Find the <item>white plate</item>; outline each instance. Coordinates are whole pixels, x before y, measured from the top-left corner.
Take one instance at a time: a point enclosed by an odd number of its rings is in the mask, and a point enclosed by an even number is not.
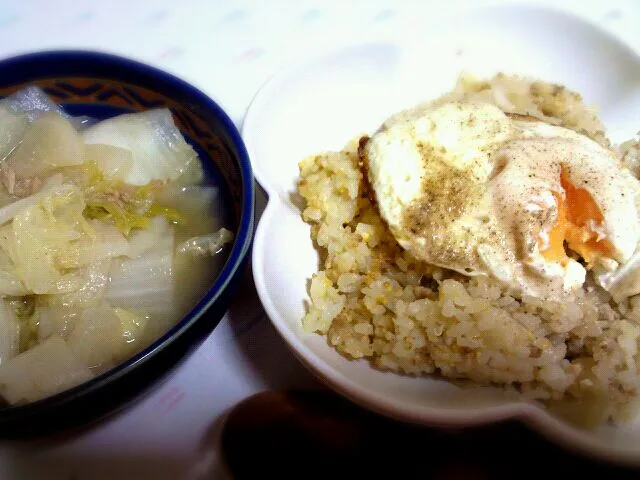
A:
[[[411,422],[430,425],[469,426],[518,417],[560,443],[597,456],[621,462],[640,464],[640,422],[616,428],[605,425],[589,432],[575,429],[534,404],[508,402],[497,388],[464,391],[442,379],[410,378],[374,370],[364,361],[348,361],[329,346],[323,336],[305,333],[301,327],[308,280],[317,269],[318,257],[310,239],[310,227],[304,223],[292,198],[300,159],[322,150],[338,150],[356,134],[374,131],[385,117],[397,110],[434,97],[452,88],[461,69],[489,76],[499,71],[528,75],[563,84],[582,93],[587,103],[597,105],[613,141],[630,138],[640,126],[640,59],[629,48],[591,24],[559,12],[531,7],[503,7],[482,10],[425,28],[420,43],[377,43],[348,47],[302,61],[272,78],[255,97],[244,121],[243,133],[257,179],[269,194],[268,206],[258,226],[253,249],[253,272],[259,296],[271,320],[291,348],[307,367],[337,391],[370,409]]]

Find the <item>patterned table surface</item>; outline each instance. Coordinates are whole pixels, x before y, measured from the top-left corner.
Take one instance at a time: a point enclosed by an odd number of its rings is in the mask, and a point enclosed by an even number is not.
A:
[[[93,2],[86,0],[0,0],[0,56],[45,49],[64,48],[96,49],[124,55],[150,63],[183,77],[219,101],[238,125],[251,99],[264,80],[288,62],[312,50],[370,39],[397,39],[400,35],[417,35],[432,22],[471,6],[467,1],[320,0],[215,0],[183,0],[179,2],[156,0]],[[238,299],[217,329],[191,357],[161,385],[133,407],[77,437],[45,444],[0,444],[0,478],[59,479],[108,479],[117,478],[194,479],[213,472],[213,478],[225,477],[217,465],[215,445],[223,413],[245,397],[262,390],[314,385],[315,381],[294,359],[268,322],[259,306],[249,271]],[[601,2],[544,0],[538,2],[571,11],[597,23],[640,51],[640,1],[629,0]],[[510,1],[478,1],[473,5],[515,3]]]

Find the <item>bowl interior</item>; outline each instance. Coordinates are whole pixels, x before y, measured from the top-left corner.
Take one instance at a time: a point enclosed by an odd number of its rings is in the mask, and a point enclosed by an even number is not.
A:
[[[217,277],[198,304],[181,320],[161,337],[133,357],[111,370],[81,385],[39,401],[20,406],[0,407],[0,421],[13,415],[30,415],[42,407],[48,408],[81,396],[88,391],[94,391],[132,370],[168,345],[188,329],[210,308],[208,332],[216,325],[226,309],[226,299],[219,298],[235,279],[249,248],[253,226],[253,177],[244,145],[231,121],[221,108],[205,95],[179,79],[151,67],[129,60],[105,54],[88,52],[46,52],[13,58],[0,62],[0,99],[27,86],[39,86],[70,115],[84,115],[101,120],[119,114],[159,108],[169,108],[180,131],[197,152],[210,182],[220,189],[223,216],[222,225],[236,232],[233,246]]]

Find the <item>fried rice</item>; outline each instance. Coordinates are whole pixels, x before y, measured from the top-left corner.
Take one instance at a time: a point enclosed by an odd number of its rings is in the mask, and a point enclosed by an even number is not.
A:
[[[616,301],[589,278],[575,297],[561,303],[529,297],[515,298],[488,276],[468,277],[415,260],[397,244],[373,204],[357,154],[357,137],[340,152],[324,152],[301,161],[298,191],[307,202],[301,216],[311,225],[311,237],[321,255],[321,269],[310,279],[308,311],[302,320],[305,330],[325,335],[330,345],[350,359],[368,359],[374,368],[415,376],[436,374],[452,379],[465,379],[480,385],[497,385],[522,398],[539,401],[564,417],[586,427],[606,421],[617,423],[633,418],[638,408],[640,315],[640,295]],[[453,91],[434,101],[394,115],[385,124],[401,121],[429,106],[454,100],[490,102],[508,113],[534,116],[544,121],[575,130],[612,149],[596,112],[585,105],[580,95],[561,86],[500,73],[488,81],[462,75]],[[637,175],[640,171],[640,143],[632,140],[615,149],[623,164]]]

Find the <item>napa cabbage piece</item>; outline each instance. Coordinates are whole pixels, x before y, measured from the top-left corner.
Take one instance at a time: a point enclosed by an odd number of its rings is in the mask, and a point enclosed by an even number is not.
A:
[[[174,209],[179,212],[191,236],[208,233],[215,231],[218,224],[223,215],[221,208],[222,202],[220,198],[220,189],[214,186],[187,185],[187,186],[177,184],[172,182],[161,189],[155,196],[157,204],[165,205]]]
[[[133,354],[138,348],[147,323],[147,319],[124,308],[113,308],[106,301],[83,310],[76,319],[73,329],[68,338],[67,343],[76,356],[93,370],[102,371],[113,366]]]
[[[131,170],[124,180],[127,184],[138,185],[145,185],[154,180],[166,181],[175,180],[188,171],[191,164],[199,161],[196,152],[185,140],[173,121],[170,109],[153,109],[144,112],[120,115],[103,121],[87,129],[82,133],[84,140],[87,145],[97,144],[108,145],[130,150],[132,154],[133,161]]]
[[[135,229],[144,229],[148,227],[150,218],[161,214],[174,224],[183,221],[183,217],[177,209],[159,204],[155,200],[155,196],[162,186],[157,180],[141,186],[127,184],[120,180],[106,178],[89,163],[86,168],[90,171],[84,191],[87,205],[85,212],[86,218],[112,221],[118,230],[127,236]]]
[[[73,352],[61,337],[54,335],[38,345],[16,356],[7,362],[0,365],[0,393],[10,404],[35,401],[75,386],[91,379],[93,375],[89,369]]]
[[[203,211],[209,211],[219,203],[220,193],[218,188],[213,186],[189,185],[181,185],[176,182],[172,182],[164,186],[156,195],[157,200],[167,205],[171,205],[181,211],[190,212],[196,212],[201,215]]]
[[[0,275],[0,291],[15,296],[30,293],[41,294],[63,294],[80,290],[79,295],[83,294],[87,284],[86,274],[90,275],[106,260],[130,255],[130,243],[115,226],[102,221],[85,219],[86,206],[82,191],[75,185],[62,185],[52,190],[51,195],[39,197],[37,203],[29,206],[14,216],[12,223],[0,228],[0,265],[5,267]]]
[[[47,179],[36,193],[28,197],[13,202],[1,208],[0,209],[0,225],[3,225],[13,219],[17,214],[38,203],[47,195],[52,195],[69,187],[62,187],[63,176],[60,174],[55,174]]]
[[[10,107],[7,103],[0,102],[0,161],[4,160],[18,145],[23,136],[27,128],[27,121],[25,115],[14,111]]]
[[[0,183],[0,208],[2,208],[16,201],[16,196],[14,195],[9,194],[6,188]]]
[[[157,229],[155,243],[142,254],[136,258],[131,258],[115,261],[110,273],[110,282],[105,297],[108,302],[115,307],[122,307],[143,316],[148,315],[155,320],[171,318],[175,316],[174,309],[175,299],[174,236],[173,229],[165,219],[155,220]]]
[[[141,345],[145,338],[144,335],[150,317],[137,314],[124,308],[117,307],[112,309],[119,319],[123,337],[126,345],[122,352],[125,357],[129,357],[135,353],[140,349]]]
[[[149,223],[149,212],[153,204],[153,189],[146,186],[136,187],[117,182],[101,182],[87,189],[87,205],[86,214],[87,218],[112,221],[118,230],[125,235],[129,235],[133,229],[145,229]]]
[[[198,160],[190,162],[185,168],[181,175],[174,181],[169,184],[174,185],[181,187],[187,186],[202,185],[205,180],[206,176],[202,162]]]
[[[19,346],[18,351],[22,352],[26,350],[37,343],[38,319],[35,306],[37,298],[33,295],[28,295],[17,297],[4,297],[4,303],[10,313],[19,325]]]
[[[109,276],[113,260],[107,259],[102,261],[92,263],[77,272],[82,279],[78,289],[68,293],[53,295],[42,295],[38,297],[38,304],[36,308],[35,336],[38,341],[44,340],[54,335],[67,339],[78,323],[87,309],[94,308],[102,304],[110,280]]]
[[[23,197],[34,193],[40,185],[42,175],[62,166],[82,164],[84,160],[84,142],[70,118],[38,88],[28,88],[0,102],[0,180],[9,194]]]
[[[146,229],[137,230],[128,237],[128,249],[127,256],[133,259],[138,257],[164,242],[166,242],[167,237],[173,235],[174,233],[168,220],[162,216],[151,217]]]
[[[84,143],[82,137],[68,120],[54,113],[46,113],[37,119],[28,127],[20,144],[1,165],[3,183],[9,192],[13,194],[19,181],[42,176],[60,167],[79,165],[85,162]],[[21,196],[21,191],[15,193]]]
[[[16,315],[8,306],[4,301],[0,300],[0,366],[5,364],[19,353],[20,341],[20,322]]]
[[[9,256],[4,250],[0,249],[0,296],[7,297],[21,297],[29,294],[30,292],[18,277],[14,270],[13,262]]]
[[[78,289],[71,292],[48,296],[46,297],[48,305],[52,307],[61,307],[65,309],[80,309],[92,307],[102,303],[104,297],[110,280],[110,273],[113,262],[110,258],[105,260],[94,262],[79,270],[77,272],[81,278],[81,282]]]
[[[131,150],[126,149],[111,145],[95,144],[85,145],[86,162],[93,162],[97,168],[105,178],[124,181],[131,171],[133,164],[133,154]]]
[[[82,312],[82,307],[68,307],[53,303],[49,305],[46,301],[38,305],[37,310],[35,315],[37,320],[36,338],[39,343],[55,335],[65,339],[69,336]]]
[[[106,303],[102,303],[96,306],[83,310],[76,322],[73,329],[67,341],[70,348],[79,359],[91,369],[103,370],[114,365],[123,359],[128,345],[120,319],[113,309]]]
[[[209,234],[193,237],[183,242],[176,247],[176,252],[182,254],[186,254],[198,256],[215,255],[221,252],[225,244],[226,244],[232,241],[234,237],[233,233],[225,228],[221,228],[216,232]]]
[[[69,266],[66,262],[74,249],[75,242],[91,230],[82,214],[85,207],[82,192],[76,187],[69,185],[62,185],[51,195],[42,197],[38,203],[23,210],[15,216],[10,224],[0,228],[0,247],[9,257],[13,266],[13,273],[32,294],[52,294],[70,292],[78,289],[82,282],[82,277],[73,271],[67,272]]]
[[[41,88],[34,86],[29,86],[18,91],[14,94],[6,98],[0,102],[12,111],[25,117],[28,122],[32,122],[41,116],[45,113],[54,113],[60,116],[69,118],[64,112]]]
[[[21,142],[29,124],[34,121],[45,113],[49,112],[59,115],[64,115],[61,109],[38,87],[28,87],[0,101],[0,161],[4,160]]]
[[[96,220],[87,220],[85,227],[86,229],[81,236],[66,248],[57,258],[57,263],[60,267],[69,269],[86,267],[98,264],[104,260],[118,257],[128,255],[129,249],[129,243],[122,233],[112,224]]]
[[[18,319],[23,320],[27,319],[33,316],[36,306],[35,301],[36,297],[33,295],[26,295],[24,296],[9,296],[5,297],[5,301],[8,307]]]

